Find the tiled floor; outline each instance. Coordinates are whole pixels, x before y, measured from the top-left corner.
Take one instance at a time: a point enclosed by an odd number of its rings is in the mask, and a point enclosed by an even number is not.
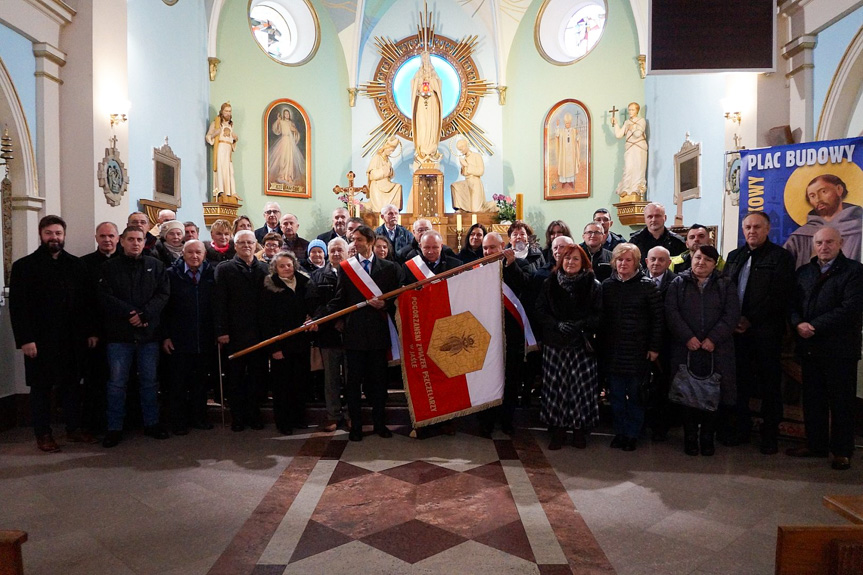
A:
[[[37,453],[29,428],[0,433],[0,528],[26,529],[31,539],[23,546],[26,575],[220,574],[357,573],[359,568],[368,573],[618,573],[623,574],[772,573],[777,524],[842,524],[844,520],[821,506],[823,494],[861,493],[860,460],[850,472],[833,472],[826,460],[804,461],[758,454],[756,447],[719,448],[714,458],[684,456],[678,436],[663,444],[642,443],[633,454],[607,448],[610,437],[595,434],[586,450],[545,451],[546,433],[521,428],[512,440],[501,434],[492,441],[480,439],[466,423],[457,435],[414,440],[400,433],[387,441],[371,435],[361,443],[347,443],[344,433],[276,436],[273,430],[238,433],[217,429],[159,442],[133,435],[112,451],[96,446],[68,445],[60,455]]]

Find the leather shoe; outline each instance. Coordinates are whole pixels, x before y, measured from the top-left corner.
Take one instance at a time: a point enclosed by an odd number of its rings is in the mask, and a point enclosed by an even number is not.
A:
[[[375,433],[377,433],[379,437],[384,438],[391,438],[393,434],[392,433],[388,428],[384,426],[375,430]]]
[[[121,442],[122,438],[122,431],[116,430],[108,430],[105,435],[102,442],[102,446],[105,448],[112,448],[116,446]]]
[[[198,430],[210,430],[214,428],[214,426],[211,422],[207,421],[201,421],[192,423],[191,427]]]
[[[619,448],[623,448],[626,444],[626,438],[622,435],[615,435],[611,442],[610,447],[615,449]]]
[[[637,444],[637,438],[625,438],[625,443],[622,447],[622,450],[628,452],[636,450]]]
[[[78,431],[73,431],[67,432],[66,437],[68,442],[78,443],[93,444],[98,443],[98,440],[91,434],[89,432],[77,430]]]
[[[349,440],[351,441],[358,442],[363,440],[363,435],[362,431],[358,430],[354,430],[352,429],[349,433]]]
[[[43,452],[52,453],[60,452],[62,450],[55,441],[51,433],[47,433],[37,437],[37,448]]]
[[[161,424],[155,424],[155,425],[144,427],[144,435],[159,440],[169,439],[170,435],[164,428]]]
[[[802,458],[827,458],[829,454],[825,451],[815,451],[806,446],[800,446],[786,449],[785,454],[788,456]]]
[[[846,470],[850,469],[851,465],[849,457],[835,456],[831,464],[831,468],[835,470]]]

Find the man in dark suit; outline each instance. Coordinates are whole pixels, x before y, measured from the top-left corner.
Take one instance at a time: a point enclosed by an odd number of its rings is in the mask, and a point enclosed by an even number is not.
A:
[[[652,441],[665,441],[674,416],[674,407],[668,400],[671,373],[670,354],[670,334],[667,323],[664,328],[663,344],[658,357],[651,367],[656,391],[645,413],[645,423],[652,430]],[[646,258],[647,276],[657,287],[664,302],[669,285],[678,276],[670,269],[671,259],[669,251],[661,246],[656,246],[649,251]]]
[[[600,283],[611,276],[612,269],[610,264],[613,253],[604,247],[605,234],[603,226],[597,222],[592,222],[584,226],[582,237],[584,242],[580,246],[590,258],[592,268],[597,279]],[[551,262],[552,267],[556,262]]]
[[[611,228],[614,222],[608,209],[604,208],[599,208],[594,212],[593,221],[600,224],[602,226],[605,236],[602,247],[609,251],[613,251],[615,246],[626,241],[622,236],[612,231]]]
[[[433,229],[430,220],[422,218],[415,221],[412,226],[413,240],[407,245],[397,252],[396,259],[399,262],[405,262],[411,259],[421,253],[419,242],[425,233]],[[446,256],[455,257],[455,254],[449,246],[444,245],[441,252]]]
[[[654,247],[659,246],[666,248],[671,255],[675,256],[686,251],[685,240],[680,236],[670,231],[665,225],[667,218],[664,205],[651,201],[644,209],[645,228],[635,233],[631,234],[629,242],[639,247],[642,254],[642,265],[645,265],[646,254]]]
[[[741,319],[735,331],[735,348],[737,359],[737,377],[736,434],[720,434],[720,441],[730,446],[749,441],[751,431],[750,398],[757,388],[761,391],[763,423],[760,450],[762,454],[776,454],[778,450],[778,430],[783,411],[781,391],[781,346],[795,284],[795,262],[793,256],[785,249],[769,240],[770,218],[765,212],[755,211],[749,213],[742,221],[745,244],[729,254],[724,273],[736,281],[741,305]]]
[[[343,339],[347,364],[346,392],[351,425],[349,441],[362,441],[361,388],[365,387],[366,395],[372,402],[374,430],[380,437],[387,438],[393,436],[385,425],[385,407],[387,392],[387,352],[390,348],[389,314],[395,310],[393,302],[379,299],[373,295],[386,293],[399,288],[401,272],[395,263],[375,257],[372,250],[375,236],[373,230],[364,224],[354,231],[353,239],[358,255],[341,263],[335,295],[326,308],[326,313],[332,313],[363,302],[369,302],[366,306],[345,316]]]
[[[30,404],[34,430],[38,449],[47,452],[60,451],[51,431],[51,390],[56,386],[62,395],[68,441],[91,443],[95,441],[92,435],[81,430],[81,397],[77,370],[78,360],[87,347],[94,348],[98,338],[92,310],[93,288],[84,263],[64,250],[66,222],[58,216],[50,215],[42,218],[39,223],[40,247],[33,253],[14,262],[11,272],[9,307],[11,322],[16,344],[24,353],[26,383],[30,388]]]
[[[302,265],[308,258],[308,249],[309,241],[299,236],[300,224],[296,215],[288,213],[281,218],[281,227],[284,239],[282,249],[293,253]]]
[[[396,255],[413,241],[413,236],[410,230],[398,223],[399,210],[394,204],[386,204],[381,210],[381,216],[383,220],[383,224],[374,230],[377,235],[382,235],[388,238],[392,244]]]
[[[276,233],[283,237],[284,235],[280,225],[281,215],[281,210],[278,202],[268,202],[265,206],[263,214],[266,219],[265,225],[255,230],[255,236],[258,243],[263,245],[263,237],[269,233]]]
[[[334,210],[332,214],[332,229],[317,236],[317,239],[322,240],[326,246],[332,239],[338,238],[345,239],[347,230],[347,223],[348,213],[347,209],[343,207],[339,207]]]
[[[421,253],[402,264],[403,284],[408,285],[427,277],[425,269],[429,270],[433,276],[463,265],[462,261],[454,257],[448,257],[442,253],[443,243],[442,236],[436,230],[431,230],[423,235],[420,245]]]
[[[787,455],[799,457],[827,457],[829,452],[833,453],[832,469],[845,471],[851,467],[850,459],[854,451],[854,408],[858,364],[861,354],[861,330],[863,326],[863,265],[845,256],[841,249],[843,241],[838,229],[823,226],[814,236],[813,243],[816,255],[810,262],[797,270],[797,291],[791,315],[791,321],[797,335],[796,350],[802,365],[803,404],[806,426],[806,445],[786,450]]]

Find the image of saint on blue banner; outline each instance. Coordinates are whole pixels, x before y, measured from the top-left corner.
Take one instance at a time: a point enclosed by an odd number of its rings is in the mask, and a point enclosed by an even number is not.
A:
[[[741,221],[749,211],[764,211],[771,219],[770,240],[788,249],[795,257],[798,268],[812,258],[813,235],[825,225],[838,229],[843,239],[842,251],[848,257],[861,262],[861,244],[863,240],[863,145],[863,137],[749,150],[741,150],[741,165],[739,215]],[[738,232],[738,246],[744,243],[742,232]]]

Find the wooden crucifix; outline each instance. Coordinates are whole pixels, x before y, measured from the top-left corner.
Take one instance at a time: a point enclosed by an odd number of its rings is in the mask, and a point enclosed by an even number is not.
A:
[[[359,200],[355,200],[355,195],[361,193],[369,198],[369,189],[367,185],[360,187],[354,187],[354,181],[356,176],[353,171],[349,171],[346,176],[348,180],[348,187],[343,187],[336,185],[333,189],[333,193],[338,196],[344,194],[348,210],[351,217],[360,217],[360,204]]]
[[[616,126],[616,116],[619,110],[613,105],[612,109],[608,111],[611,115],[611,122],[612,126]]]

